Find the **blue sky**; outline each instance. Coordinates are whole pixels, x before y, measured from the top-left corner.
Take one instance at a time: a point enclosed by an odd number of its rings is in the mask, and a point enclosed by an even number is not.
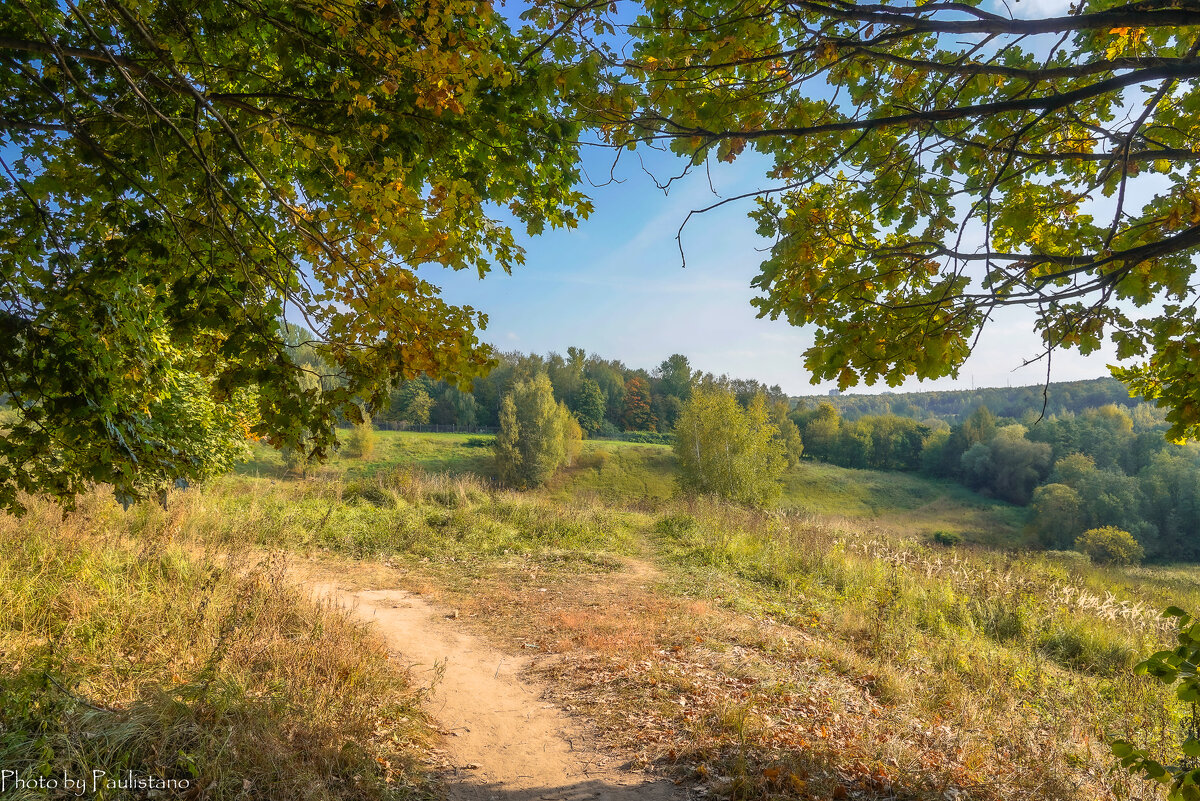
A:
[[[674,184],[668,194],[658,190],[636,155],[625,153],[614,175],[622,182],[588,190],[596,211],[579,229],[523,239],[528,261],[509,277],[497,272],[480,281],[474,274],[421,271],[443,288],[449,301],[468,304],[489,315],[489,325],[482,338],[503,350],[563,353],[571,345],[638,367],[652,368],[672,353],[683,353],[701,370],[778,384],[791,394],[824,394],[833,383],[811,384],[802,354],[812,343],[814,331],[756,317],[750,285],[769,242],[758,237],[747,215],[753,204],[745,200],[693,218],[682,236],[688,265],[684,269],[674,236],[690,210],[763,186],[764,161],[748,150],[734,165],[714,165],[710,178],[701,170]],[[1034,332],[1032,312],[1018,308],[997,313],[957,379],[905,383],[904,391],[1038,384],[1046,379],[1046,362],[1021,365],[1040,352],[1041,340]],[[1068,351],[1055,352],[1051,380],[1064,381],[1106,376],[1115,351],[1109,346],[1087,357]],[[1071,0],[987,0],[991,10],[1020,18],[1066,14]],[[661,179],[678,173],[682,164],[672,157],[644,151],[644,163]],[[607,179],[613,154],[593,148],[584,161],[594,181]],[[859,386],[850,391],[877,392],[888,388]]]
[[[448,301],[473,306],[490,317],[483,338],[502,350],[563,353],[572,345],[635,367],[653,368],[672,353],[684,353],[700,370],[775,383],[792,395],[825,393],[833,383],[811,385],[802,352],[812,344],[812,330],[754,316],[752,282],[768,242],[757,235],[747,213],[753,205],[743,200],[693,218],[682,235],[688,265],[684,269],[674,236],[689,211],[761,186],[763,165],[751,156],[712,169],[713,193],[703,169],[674,184],[667,194],[657,188],[634,154],[625,153],[614,174],[624,182],[588,190],[596,210],[578,229],[522,239],[528,262],[508,276],[496,271],[481,281],[473,272],[421,271],[441,286]],[[913,390],[1037,384],[1045,380],[1045,362],[1021,369],[1022,362],[1039,351],[1029,313],[1011,312],[992,322],[957,381],[911,382],[902,389]],[[1059,352],[1054,357],[1053,380],[1073,380],[1105,376],[1112,355]],[[585,161],[594,182],[607,178],[613,154],[591,149]],[[647,152],[642,159],[661,180],[681,170],[675,159]],[[853,391],[880,391],[888,387],[878,385]]]

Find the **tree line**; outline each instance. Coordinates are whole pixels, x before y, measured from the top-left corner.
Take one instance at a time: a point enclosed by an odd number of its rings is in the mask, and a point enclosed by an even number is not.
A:
[[[503,399],[516,385],[544,374],[548,379],[555,401],[565,404],[587,436],[610,436],[624,432],[672,432],[695,386],[718,383],[728,387],[743,405],[760,393],[771,403],[787,403],[787,396],[779,386],[768,386],[758,381],[717,376],[694,369],[685,355],[675,353],[650,370],[628,367],[622,362],[586,353],[582,348],[568,347],[565,355],[553,352],[544,356],[514,352],[500,354],[495,368],[475,380],[467,392],[448,382],[422,376],[396,385],[388,395],[386,405],[376,412],[376,419],[417,424],[433,423],[466,427],[500,426]]]
[[[1029,530],[1044,548],[1070,548],[1085,531],[1108,527],[1130,532],[1149,558],[1200,560],[1200,446],[1175,444],[1167,439],[1169,424],[1162,412],[1147,403],[1131,404],[1124,388],[1111,378],[1049,386],[1054,411],[1042,417],[1041,387],[811,399],[790,400],[778,386],[697,371],[683,354],[673,354],[649,371],[570,347],[565,355],[502,353],[495,367],[466,390],[425,376],[394,385],[381,407],[363,409],[380,421],[498,427],[497,473],[513,486],[537,486],[578,454],[580,438],[637,432],[675,442],[684,488],[750,503],[766,503],[777,491],[773,484],[783,470],[805,457],[849,468],[906,471],[957,481],[980,493],[1029,508]],[[334,383],[340,378],[293,332],[294,360],[310,367],[312,383]],[[946,413],[914,417],[895,410],[940,409]],[[991,398],[1012,414],[995,414],[983,399]],[[1124,404],[1106,402],[1116,395]]]
[[[935,416],[951,423],[964,418],[980,406],[985,406],[998,416],[1021,419],[1030,413],[1050,415],[1076,414],[1108,404],[1133,408],[1142,401],[1130,396],[1129,388],[1116,379],[1105,377],[1097,379],[1015,387],[992,387],[975,389],[868,394],[841,394],[825,396],[803,396],[795,399],[798,403],[812,408],[821,402],[828,402],[837,409],[843,418],[856,419],[865,415],[895,414],[920,420]]]
[[[790,415],[800,429],[806,456],[846,467],[911,471],[958,481],[978,492],[1030,508],[1028,528],[1046,548],[1070,548],[1084,531],[1111,526],[1132,533],[1149,558],[1200,560],[1200,446],[1194,443],[1174,444],[1165,437],[1169,426],[1161,411],[1145,403],[1129,408],[1111,404],[1039,419],[1027,412],[1021,420],[998,416],[982,405],[952,424],[935,417],[918,421],[892,413],[845,419],[831,402],[823,401],[814,408],[799,406]]]

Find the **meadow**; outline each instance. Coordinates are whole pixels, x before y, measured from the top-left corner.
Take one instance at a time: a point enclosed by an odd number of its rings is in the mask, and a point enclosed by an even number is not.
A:
[[[367,630],[296,589],[297,577],[312,569],[416,590],[459,611],[464,621],[503,649],[542,655],[536,669],[562,706],[584,716],[598,736],[646,768],[724,798],[1099,799],[1154,798],[1158,790],[1109,772],[1108,735],[1125,735],[1167,756],[1177,745],[1181,709],[1161,687],[1131,673],[1135,661],[1171,640],[1171,629],[1157,613],[1168,604],[1200,609],[1200,573],[1188,566],[1103,568],[1069,553],[1035,553],[1023,548],[1021,511],[945,483],[804,462],[789,474],[778,506],[758,511],[677,496],[669,447],[595,441],[544,490],[520,493],[499,489],[490,480],[489,450],[470,436],[382,433],[369,459],[335,459],[301,479],[286,477],[277,456],[263,448],[235,474],[157,503],[123,509],[98,490],[70,513],[36,500],[28,517],[0,521],[0,648],[7,664],[0,685],[0,759],[52,772],[98,765],[190,778],[225,799],[255,788],[260,797],[373,798],[437,794],[427,775],[436,758],[416,689]],[[936,546],[933,531],[961,533],[962,546]]]

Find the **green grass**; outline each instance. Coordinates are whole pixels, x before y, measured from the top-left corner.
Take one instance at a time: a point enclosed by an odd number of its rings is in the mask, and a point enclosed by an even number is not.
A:
[[[954,482],[937,480],[910,473],[849,469],[807,460],[784,474],[784,490],[780,506],[803,513],[880,521],[913,533],[929,535],[938,530],[949,530],[961,534],[966,541],[995,546],[1020,546],[1026,542],[1021,532],[1027,511],[1002,501],[985,498]]]
[[[669,447],[590,441],[578,462],[541,491],[515,494],[464,472],[469,460],[487,460],[486,449],[464,447],[465,437],[401,434],[381,447],[404,461],[335,462],[323,477],[302,482],[235,478],[174,502],[195,504],[181,518],[209,538],[399,562],[476,599],[509,588],[498,577],[533,571],[561,588],[610,570],[629,554],[657,563],[664,597],[702,602],[741,619],[775,621],[803,634],[803,653],[815,656],[837,682],[866,685],[896,711],[902,741],[927,726],[948,724],[968,738],[973,756],[960,766],[971,782],[1036,781],[1044,798],[1079,799],[1097,791],[1099,779],[1072,790],[1083,765],[1090,776],[1104,776],[1104,750],[1087,750],[1081,739],[1119,731],[1165,753],[1172,745],[1178,711],[1159,686],[1132,679],[1133,661],[1168,642],[1170,631],[1155,615],[1165,601],[1200,609],[1200,587],[1193,570],[1103,569],[1072,557],[932,545],[931,530],[957,531],[970,540],[1011,544],[1018,539],[1021,510],[981,498],[960,487],[915,476],[802,464],[790,473],[780,506],[762,512],[678,497]],[[798,680],[778,666],[767,641],[758,680],[765,700]],[[701,739],[726,737],[718,716],[708,723],[679,720]],[[1041,743],[1019,753],[1008,748],[1014,732]],[[746,648],[745,642],[723,642],[714,634],[706,645],[717,649]],[[722,769],[759,781],[736,759]],[[422,466],[447,466],[458,475],[426,475]]]
[[[668,500],[676,494],[674,459],[670,446],[638,444],[611,441],[591,441],[583,443],[583,450],[576,464],[563,470],[550,484],[546,491],[550,496],[561,500],[594,498],[617,504],[625,503],[652,504]]]
[[[335,451],[327,464],[311,468],[314,474],[358,476],[370,475],[381,470],[389,470],[399,465],[412,466],[431,473],[446,473],[455,476],[469,474],[485,477],[493,476],[491,450],[485,447],[470,447],[468,443],[492,439],[478,435],[458,434],[430,434],[411,432],[377,431],[374,451],[369,459],[352,458]],[[269,446],[260,444],[253,447],[250,458],[235,469],[238,475],[284,478],[283,462],[278,452]],[[343,437],[349,432],[341,430]]]
[[[779,507],[806,514],[888,522],[920,534],[949,529],[963,535],[968,542],[1005,546],[1024,545],[1022,531],[1026,510],[979,495],[953,482],[936,480],[913,474],[843,468],[807,460],[784,474]],[[670,446],[607,441],[585,441],[579,462],[556,475],[546,492],[557,500],[599,499],[611,503],[662,503],[677,496],[675,461]],[[403,466],[454,476],[474,475],[490,480],[494,475],[490,449],[467,444],[491,438],[462,434],[433,434],[378,431],[378,444],[371,459],[361,460],[335,455],[323,473],[357,478]],[[280,458],[269,448],[259,446],[250,461],[238,468],[239,474],[282,477]]]

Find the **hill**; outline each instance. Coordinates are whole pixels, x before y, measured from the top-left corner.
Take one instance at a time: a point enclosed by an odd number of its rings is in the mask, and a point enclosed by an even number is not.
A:
[[[1155,797],[1109,773],[1104,736],[1121,733],[1168,754],[1180,710],[1161,687],[1130,675],[1135,658],[1170,641],[1170,629],[1155,613],[1170,603],[1200,608],[1200,583],[1193,568],[1102,569],[1070,556],[932,545],[927,530],[959,520],[990,521],[1001,539],[1018,531],[1011,507],[917,477],[807,465],[791,474],[780,507],[760,512],[672,496],[669,454],[658,446],[597,443],[552,487],[524,494],[497,489],[471,468],[485,471],[486,451],[465,437],[396,434],[383,438],[372,462],[339,459],[303,481],[284,477],[264,452],[239,475],[126,510],[98,493],[67,516],[39,500],[29,517],[0,523],[0,607],[20,612],[0,628],[0,649],[25,667],[0,677],[0,717],[6,732],[45,731],[38,752],[13,752],[14,736],[1,741],[8,764],[19,758],[59,771],[84,764],[171,772],[213,784],[212,798],[234,798],[253,782],[257,798],[295,797],[295,782],[274,790],[270,770],[297,770],[311,794],[340,799],[388,798],[421,790],[437,760],[436,735],[409,706],[418,682],[375,658],[386,649],[374,635],[303,601],[304,575],[320,573],[359,590],[420,592],[502,653],[535,657],[530,668],[557,706],[578,716],[583,737],[646,769],[718,798],[1093,799]],[[231,728],[251,719],[261,748],[222,749]],[[139,593],[134,615],[113,612],[134,586]],[[255,567],[269,552],[294,566],[281,571]],[[363,711],[386,690],[393,712]],[[196,618],[208,621],[193,643],[180,639]],[[122,720],[159,721],[115,735]],[[50,674],[69,694],[34,678]],[[355,686],[333,697],[319,689]]]
[[[1083,381],[1063,382],[1016,387],[901,393],[849,394],[794,397],[792,401],[812,408],[822,402],[832,403],[847,419],[856,419],[864,415],[894,414],[919,419],[934,417],[951,422],[959,421],[979,406],[984,405],[997,416],[1020,420],[1041,414],[1044,406],[1046,415],[1060,415],[1064,413],[1079,413],[1108,404],[1115,404],[1132,408],[1142,401],[1131,397],[1126,387],[1115,379],[1106,377]]]

